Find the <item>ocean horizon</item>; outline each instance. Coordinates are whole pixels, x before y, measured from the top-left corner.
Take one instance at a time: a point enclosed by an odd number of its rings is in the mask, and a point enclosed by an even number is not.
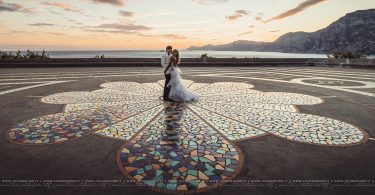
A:
[[[210,57],[219,58],[328,58],[327,54],[300,53],[293,53],[271,52],[247,51],[225,51],[203,50],[180,50],[180,54],[181,58],[199,58],[202,54],[206,54]],[[52,50],[50,51],[46,50],[46,52],[50,58],[93,58],[104,55],[105,58],[158,58],[162,56],[164,52],[163,50],[98,50]],[[375,59],[375,55],[370,55],[365,58],[371,59]],[[23,56],[27,52],[22,50],[21,52]],[[35,51],[41,52],[39,49]],[[15,51],[9,51],[12,52],[17,52]]]
[[[219,58],[327,58],[327,54],[315,54],[293,53],[269,52],[245,51],[223,51],[201,50],[180,50],[180,54],[181,58],[199,58],[202,54],[206,54],[210,57]],[[159,50],[63,50],[47,51],[46,49],[46,53],[52,58],[95,58],[98,54],[99,56],[103,55],[107,58],[158,58],[162,56],[164,51]],[[26,53],[22,50],[22,54]]]

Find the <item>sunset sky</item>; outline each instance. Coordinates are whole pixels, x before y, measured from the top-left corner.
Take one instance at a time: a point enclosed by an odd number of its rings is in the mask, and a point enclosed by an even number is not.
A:
[[[360,10],[375,8],[375,0],[174,0],[55,0],[49,1],[39,0],[0,0],[0,50],[34,49],[61,50],[79,50],[84,49],[93,50],[116,49],[163,49],[167,44],[171,44],[178,48],[186,48],[193,45],[198,46],[208,44],[224,44],[238,40],[273,41],[284,33],[299,31],[312,32],[327,26],[347,13]]]

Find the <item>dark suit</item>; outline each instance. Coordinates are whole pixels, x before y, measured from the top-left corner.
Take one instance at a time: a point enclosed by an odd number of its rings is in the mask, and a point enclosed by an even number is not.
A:
[[[168,97],[170,90],[169,86],[168,88],[167,86],[171,79],[171,76],[167,70],[170,64],[170,53],[166,53],[162,56],[161,60],[161,64],[165,69],[164,73],[165,77],[165,81],[163,97],[164,101],[170,101],[169,97]]]
[[[163,98],[165,101],[169,100],[169,97],[168,96],[170,91],[170,87],[167,87],[167,86],[171,79],[171,75],[169,74],[165,74],[165,80],[166,78],[164,88]]]

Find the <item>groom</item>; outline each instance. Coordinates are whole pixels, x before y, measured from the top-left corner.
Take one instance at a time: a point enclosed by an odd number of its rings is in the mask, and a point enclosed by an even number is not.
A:
[[[162,66],[164,70],[165,80],[166,78],[164,87],[163,100],[166,101],[170,101],[172,100],[168,97],[170,89],[171,88],[167,87],[167,86],[171,79],[171,77],[169,69],[166,71],[165,70],[167,69],[170,62],[170,59],[172,51],[172,46],[167,46],[166,49],[166,51],[161,58],[161,66]]]

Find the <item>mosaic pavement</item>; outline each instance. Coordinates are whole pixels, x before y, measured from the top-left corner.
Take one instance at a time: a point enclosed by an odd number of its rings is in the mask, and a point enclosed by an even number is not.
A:
[[[90,135],[95,135],[124,141],[124,145],[119,150],[116,156],[118,166],[122,173],[137,184],[158,191],[173,193],[179,192],[190,193],[212,189],[234,178],[240,172],[244,158],[234,143],[246,139],[250,139],[261,136],[275,136],[291,141],[322,146],[349,146],[366,142],[369,137],[366,132],[348,123],[330,118],[308,114],[300,113],[295,106],[302,105],[314,105],[323,103],[322,99],[308,95],[279,92],[263,92],[255,90],[253,85],[247,83],[227,82],[220,82],[209,84],[184,80],[185,86],[201,96],[199,101],[190,103],[167,103],[160,100],[164,81],[153,83],[119,82],[110,82],[102,84],[101,89],[90,92],[75,91],[55,94],[44,97],[40,101],[49,104],[61,104],[65,105],[62,112],[33,118],[18,124],[6,132],[7,139],[14,143],[29,145],[37,145],[61,143]]]

